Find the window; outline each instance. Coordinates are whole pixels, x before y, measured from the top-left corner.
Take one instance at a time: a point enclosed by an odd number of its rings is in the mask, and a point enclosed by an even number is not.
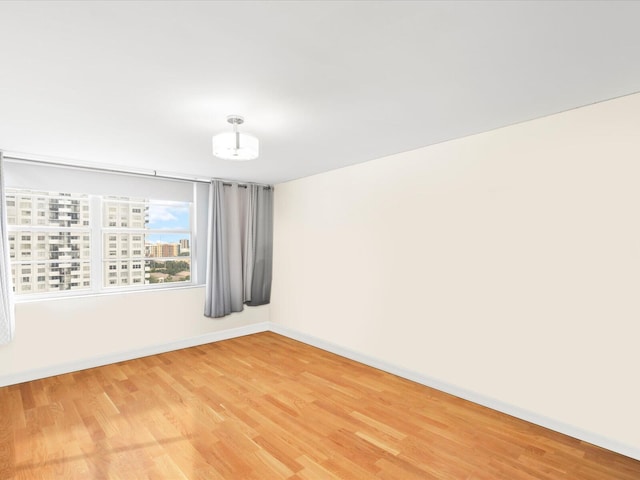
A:
[[[18,212],[8,227],[11,232],[9,237],[11,257],[14,266],[20,266],[22,273],[34,270],[41,274],[36,276],[13,275],[15,294],[32,293],[32,285],[45,283],[44,287],[39,285],[38,290],[49,292],[79,289],[73,277],[84,267],[90,267],[90,259],[73,248],[72,235],[90,232],[79,222],[85,217],[71,215],[89,203],[88,195],[73,195],[48,192],[37,192],[26,190],[16,190],[8,189],[7,196],[8,204],[17,204],[28,209]],[[37,239],[39,243],[31,243],[32,239]],[[38,213],[32,217],[32,211]]]
[[[153,284],[189,283],[191,279],[191,202],[158,201],[140,197],[111,196],[37,191],[26,189],[7,188],[7,197],[9,240],[14,286],[17,295],[50,295],[68,291],[91,293],[120,288],[153,288]]]
[[[203,282],[206,261],[204,257],[198,259],[198,269],[194,268],[198,245],[206,245],[206,209],[209,187],[207,183],[132,175],[125,175],[59,165],[25,162],[7,162],[4,169],[5,184],[10,191],[6,201],[13,279],[30,276],[31,295],[52,296],[95,293],[120,289],[149,289]],[[16,282],[15,287],[18,300],[25,291]],[[22,275],[22,266],[30,266],[32,274]],[[118,272],[117,277],[109,278],[108,272]],[[45,281],[38,280],[44,275]]]
[[[191,239],[191,204],[186,202],[165,202],[136,198],[108,197],[103,199],[103,236],[105,243],[117,237],[119,249],[105,248],[102,262],[111,266],[115,260],[119,262],[121,274],[115,284],[109,276],[108,286],[128,285],[132,283],[156,284],[163,283],[189,282],[191,278],[191,258],[188,246]],[[113,213],[118,211],[119,219],[118,226],[113,225]],[[132,270],[144,270],[144,277],[140,278],[141,272],[128,272]],[[187,245],[186,251],[183,245]]]

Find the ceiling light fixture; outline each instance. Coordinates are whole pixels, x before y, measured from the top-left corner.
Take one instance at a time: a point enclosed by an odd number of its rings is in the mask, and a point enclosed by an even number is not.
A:
[[[239,161],[252,160],[259,156],[259,142],[257,138],[251,135],[238,133],[238,126],[245,122],[243,117],[238,115],[229,115],[226,120],[233,125],[233,132],[229,132],[216,135],[212,137],[213,155],[224,160],[235,160]]]

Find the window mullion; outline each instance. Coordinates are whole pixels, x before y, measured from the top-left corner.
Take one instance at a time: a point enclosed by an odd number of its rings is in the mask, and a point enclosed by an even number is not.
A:
[[[102,201],[101,197],[92,195],[90,198],[90,214],[91,242],[91,289],[93,293],[98,293],[102,290],[104,277],[103,270],[102,254],[103,250],[102,229]]]
[[[192,202],[189,206],[190,231],[191,235],[190,240],[190,252],[189,258],[191,270],[191,282],[197,283],[201,274],[198,270],[198,262],[194,261],[197,257],[199,247],[196,240],[198,235],[196,218],[198,206],[197,203],[197,188],[194,182],[192,189]]]

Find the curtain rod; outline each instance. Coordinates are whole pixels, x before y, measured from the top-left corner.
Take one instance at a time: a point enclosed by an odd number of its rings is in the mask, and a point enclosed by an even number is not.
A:
[[[184,181],[200,183],[211,183],[212,180],[222,181],[224,185],[231,185],[235,183],[239,185],[255,185],[267,188],[272,188],[272,185],[226,179],[214,178],[203,178],[183,176],[176,174],[154,170],[145,171],[141,170],[129,170],[120,168],[104,167],[89,165],[78,164],[70,161],[46,159],[29,156],[21,154],[2,151],[3,159],[11,162],[22,163],[30,163],[44,165],[54,167],[61,167],[81,170],[94,171],[113,174],[135,176],[159,178],[178,181]]]
[[[223,184],[223,186],[231,186],[236,183],[240,188],[245,188],[250,185],[255,185],[261,187],[265,189],[274,189],[273,185],[242,181],[231,180],[218,178],[213,177],[211,180],[221,181]],[[210,181],[206,182],[210,184]]]

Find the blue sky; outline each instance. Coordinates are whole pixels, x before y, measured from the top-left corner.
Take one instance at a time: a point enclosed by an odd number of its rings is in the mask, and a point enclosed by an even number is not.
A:
[[[156,203],[152,202],[149,206],[149,221],[148,228],[156,230],[171,229],[175,229],[190,230],[190,204],[177,202],[171,203]],[[177,234],[168,233],[164,234],[147,234],[145,237],[145,243],[178,243],[180,239],[190,238],[190,235],[185,233]]]
[[[148,229],[177,229],[190,230],[190,220],[189,222],[190,207],[189,203],[166,203],[160,204],[152,202],[149,207],[149,220]]]

